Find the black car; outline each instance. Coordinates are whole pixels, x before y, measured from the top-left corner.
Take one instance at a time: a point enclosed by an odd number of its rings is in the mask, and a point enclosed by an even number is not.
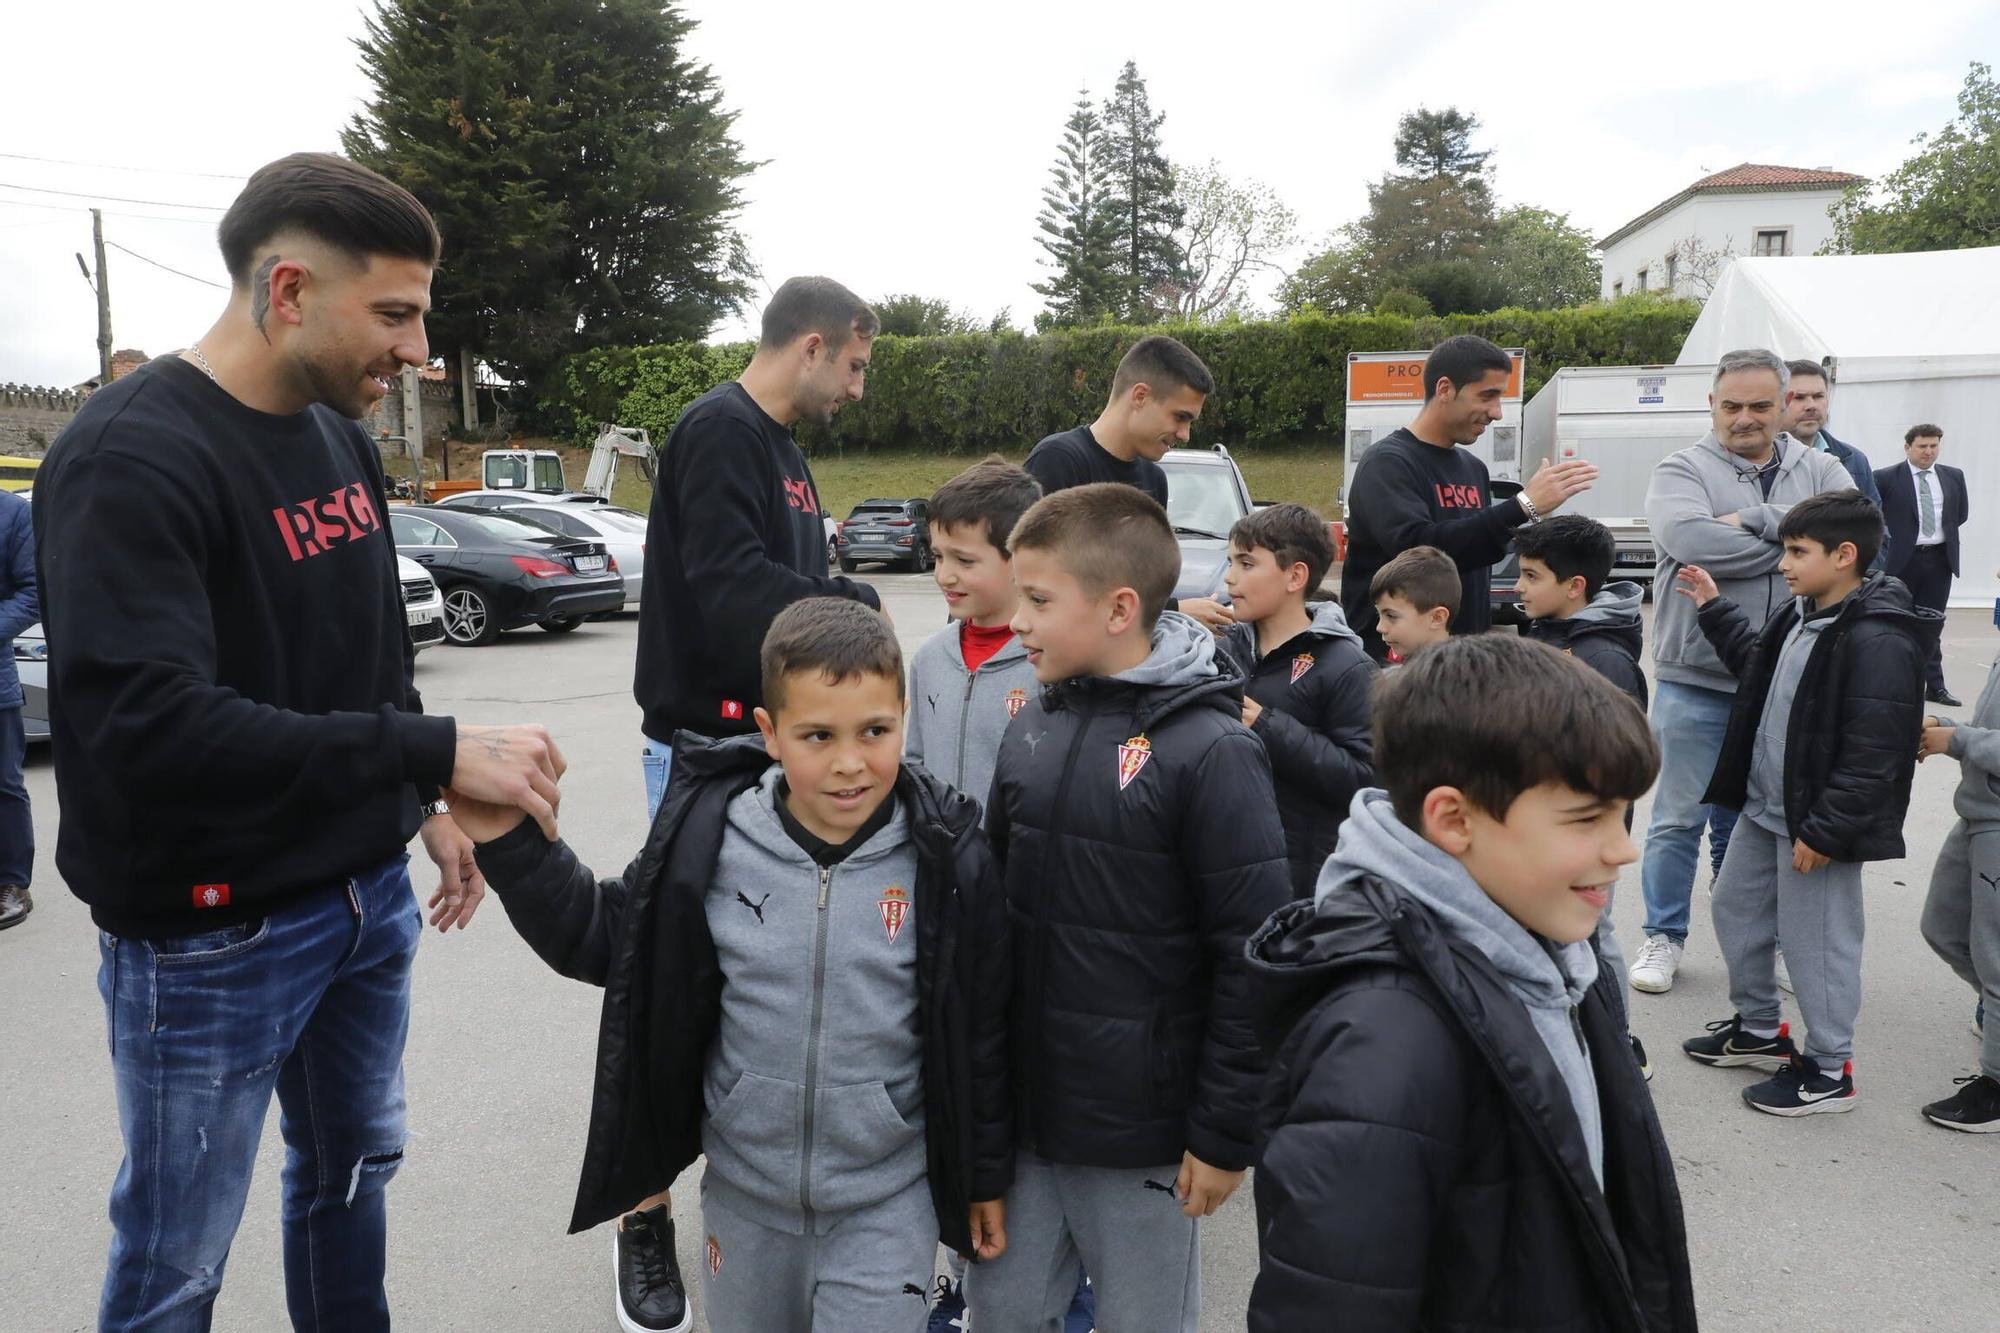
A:
[[[488,644],[501,631],[536,623],[550,633],[568,633],[594,613],[619,611],[625,599],[624,581],[602,543],[572,538],[536,522],[504,514],[429,506],[394,506],[389,514],[397,552],[427,567],[443,594],[446,636],[456,646]]]
[[[864,561],[883,561],[904,566],[915,573],[931,570],[935,562],[929,535],[928,501],[923,499],[869,499],[858,505],[835,532],[833,549],[841,571],[851,573]]]

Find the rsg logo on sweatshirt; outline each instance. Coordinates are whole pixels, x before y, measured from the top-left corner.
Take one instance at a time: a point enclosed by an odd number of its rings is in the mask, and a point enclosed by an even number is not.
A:
[[[322,554],[337,546],[361,540],[381,530],[382,522],[366,483],[357,482],[334,491],[325,496],[280,506],[272,511],[291,559],[295,562]]]

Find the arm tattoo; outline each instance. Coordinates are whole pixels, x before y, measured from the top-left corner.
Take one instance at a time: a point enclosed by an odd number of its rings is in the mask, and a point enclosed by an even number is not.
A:
[[[269,280],[272,272],[280,260],[280,256],[274,253],[265,259],[256,270],[252,282],[252,317],[255,325],[268,344],[269,338],[265,328],[265,320],[269,307]]]

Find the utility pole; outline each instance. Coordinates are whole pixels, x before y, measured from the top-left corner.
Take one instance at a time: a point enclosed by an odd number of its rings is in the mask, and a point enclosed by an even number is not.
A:
[[[76,258],[86,280],[93,287],[97,300],[98,331],[97,338],[100,368],[99,387],[109,385],[111,378],[112,337],[105,248],[101,210],[92,208],[95,261],[95,274],[79,253]]]

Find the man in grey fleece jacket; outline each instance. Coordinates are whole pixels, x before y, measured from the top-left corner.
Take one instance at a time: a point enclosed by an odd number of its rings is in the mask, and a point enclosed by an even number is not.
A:
[[[1708,570],[1726,596],[1758,625],[1789,595],[1778,571],[1782,550],[1777,528],[1788,506],[1812,495],[1851,487],[1852,480],[1834,456],[1804,447],[1778,429],[1789,375],[1785,361],[1767,350],[1727,352],[1718,362],[1711,402],[1714,429],[1697,444],[1666,457],[1654,470],[1647,496],[1647,516],[1658,557],[1654,588],[1672,589],[1681,568],[1693,564]],[[1703,636],[1688,598],[1669,595],[1655,597],[1654,651],[1656,684],[1650,716],[1663,753],[1643,854],[1642,889],[1646,904],[1645,939],[1629,970],[1633,988],[1656,993],[1671,989],[1685,944],[1701,830],[1711,811],[1701,802],[1719,755],[1737,684]]]

